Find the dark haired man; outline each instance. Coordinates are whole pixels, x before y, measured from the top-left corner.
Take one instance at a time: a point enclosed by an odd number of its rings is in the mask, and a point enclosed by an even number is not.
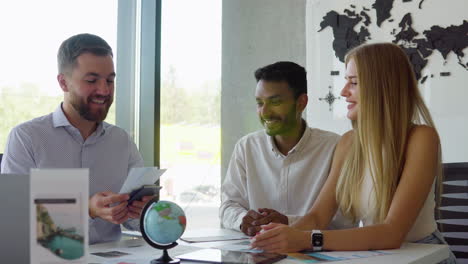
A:
[[[223,227],[242,231],[246,234],[252,236],[259,232],[262,225],[272,222],[291,224],[311,208],[321,189],[328,175],[333,154],[339,136],[333,133],[309,127],[301,115],[308,102],[306,72],[304,68],[292,62],[278,62],[258,69],[255,73],[257,84],[255,94],[257,105],[257,111],[261,123],[265,129],[245,136],[239,140],[234,149],[233,153],[222,188],[222,203],[220,209],[220,216]],[[336,216],[330,228],[340,228],[352,226],[350,222],[340,216]]]
[[[97,36],[89,34],[80,34],[70,37],[61,44],[58,54],[58,71],[57,80],[64,93],[64,100],[53,113],[28,121],[13,128],[9,135],[1,166],[2,173],[28,174],[31,168],[89,168],[90,173],[89,192],[89,242],[93,243],[117,240],[121,235],[120,223],[131,229],[138,228],[138,219],[144,204],[152,197],[144,197],[142,201],[136,201],[129,205],[127,204],[128,194],[118,194],[130,168],[143,166],[143,160],[135,145],[123,129],[103,122],[113,101],[115,75],[112,50],[106,41]]]

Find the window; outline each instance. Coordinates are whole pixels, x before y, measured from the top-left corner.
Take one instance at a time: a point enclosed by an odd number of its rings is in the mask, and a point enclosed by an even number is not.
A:
[[[18,124],[53,112],[62,100],[63,94],[56,80],[57,70],[56,55],[61,42],[70,36],[80,33],[91,33],[103,37],[113,48],[117,76],[114,102],[105,121],[123,127],[137,143],[147,166],[159,165],[169,170],[161,179],[161,199],[168,199],[179,203],[186,212],[188,219],[188,228],[212,227],[219,226],[218,211],[220,200],[220,145],[221,139],[220,118],[221,52],[221,0],[192,1],[188,0],[155,1],[151,0],[128,1],[124,0],[93,0],[65,1],[61,0],[33,1],[18,0],[2,2],[0,6],[0,23],[11,26],[2,27],[3,40],[0,44],[0,68],[2,72],[0,79],[0,153],[3,152],[9,131]]]
[[[73,35],[81,33],[90,33],[98,35],[105,39],[113,49],[115,57],[116,51],[117,17],[117,1],[111,0],[96,1],[92,0],[70,1],[56,0],[36,1],[15,0],[17,1],[1,1],[0,6],[0,23],[2,27],[2,40],[0,44],[0,69],[2,73],[0,77],[0,153],[4,150],[8,134],[13,127],[28,120],[53,112],[62,100],[63,94],[56,80],[57,72],[57,63],[56,58],[58,49],[62,41]],[[106,121],[110,123],[115,123],[115,102],[109,112]]]
[[[218,209],[220,202],[220,160],[221,140],[220,117],[221,53],[221,1],[217,0],[192,1],[187,0],[172,0],[162,2],[161,43],[161,130],[160,143],[161,147],[160,160],[161,168],[169,169],[161,178],[161,198],[177,202],[186,211],[188,228],[219,227]]]

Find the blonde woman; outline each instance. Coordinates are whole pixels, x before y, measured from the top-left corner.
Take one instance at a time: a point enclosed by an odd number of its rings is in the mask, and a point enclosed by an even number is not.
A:
[[[445,243],[439,232],[434,218],[435,192],[441,176],[441,153],[439,137],[429,112],[419,92],[412,67],[404,51],[394,44],[386,43],[361,45],[348,53],[346,59],[346,84],[341,93],[346,99],[348,111],[347,116],[352,121],[353,129],[344,134],[336,148],[329,176],[318,198],[308,214],[291,226],[273,223],[262,227],[262,231],[252,239],[252,247],[272,252],[292,252],[306,249],[325,250],[362,250],[399,248],[403,242],[435,243],[440,244]],[[363,222],[363,227],[343,230],[324,230],[338,209],[353,220]],[[445,263],[454,263],[455,259],[452,253]]]

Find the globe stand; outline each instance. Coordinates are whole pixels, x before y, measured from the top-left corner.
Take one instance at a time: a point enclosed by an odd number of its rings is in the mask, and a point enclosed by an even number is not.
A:
[[[172,259],[169,255],[167,251],[167,249],[174,247],[178,244],[174,242],[174,243],[170,245],[165,247],[163,250],[163,254],[160,258],[152,260],[150,263],[153,264],[175,264],[180,263],[180,260],[178,259]],[[157,245],[160,246],[162,245]]]
[[[147,243],[153,247],[158,249],[163,250],[163,254],[160,258],[151,260],[150,264],[176,264],[180,263],[180,259],[172,259],[169,255],[167,251],[169,249],[174,247],[178,245],[178,243],[174,242],[170,244],[166,245],[157,244],[146,234],[144,221],[144,217],[146,213],[151,207],[153,203],[157,203],[159,201],[159,197],[157,195],[156,197],[149,201],[147,203],[142,211],[140,219],[140,229],[142,236]]]

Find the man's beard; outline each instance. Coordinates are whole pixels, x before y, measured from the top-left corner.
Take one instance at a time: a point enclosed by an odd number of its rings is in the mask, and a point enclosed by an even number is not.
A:
[[[109,96],[104,97],[100,96],[99,99],[104,99],[106,103],[104,103],[106,107],[93,111],[92,111],[90,106],[89,105],[92,98],[88,98],[87,102],[86,103],[81,100],[72,100],[72,105],[74,109],[78,112],[80,116],[86,120],[94,122],[102,122],[106,117],[109,109],[112,103],[112,98]]]

